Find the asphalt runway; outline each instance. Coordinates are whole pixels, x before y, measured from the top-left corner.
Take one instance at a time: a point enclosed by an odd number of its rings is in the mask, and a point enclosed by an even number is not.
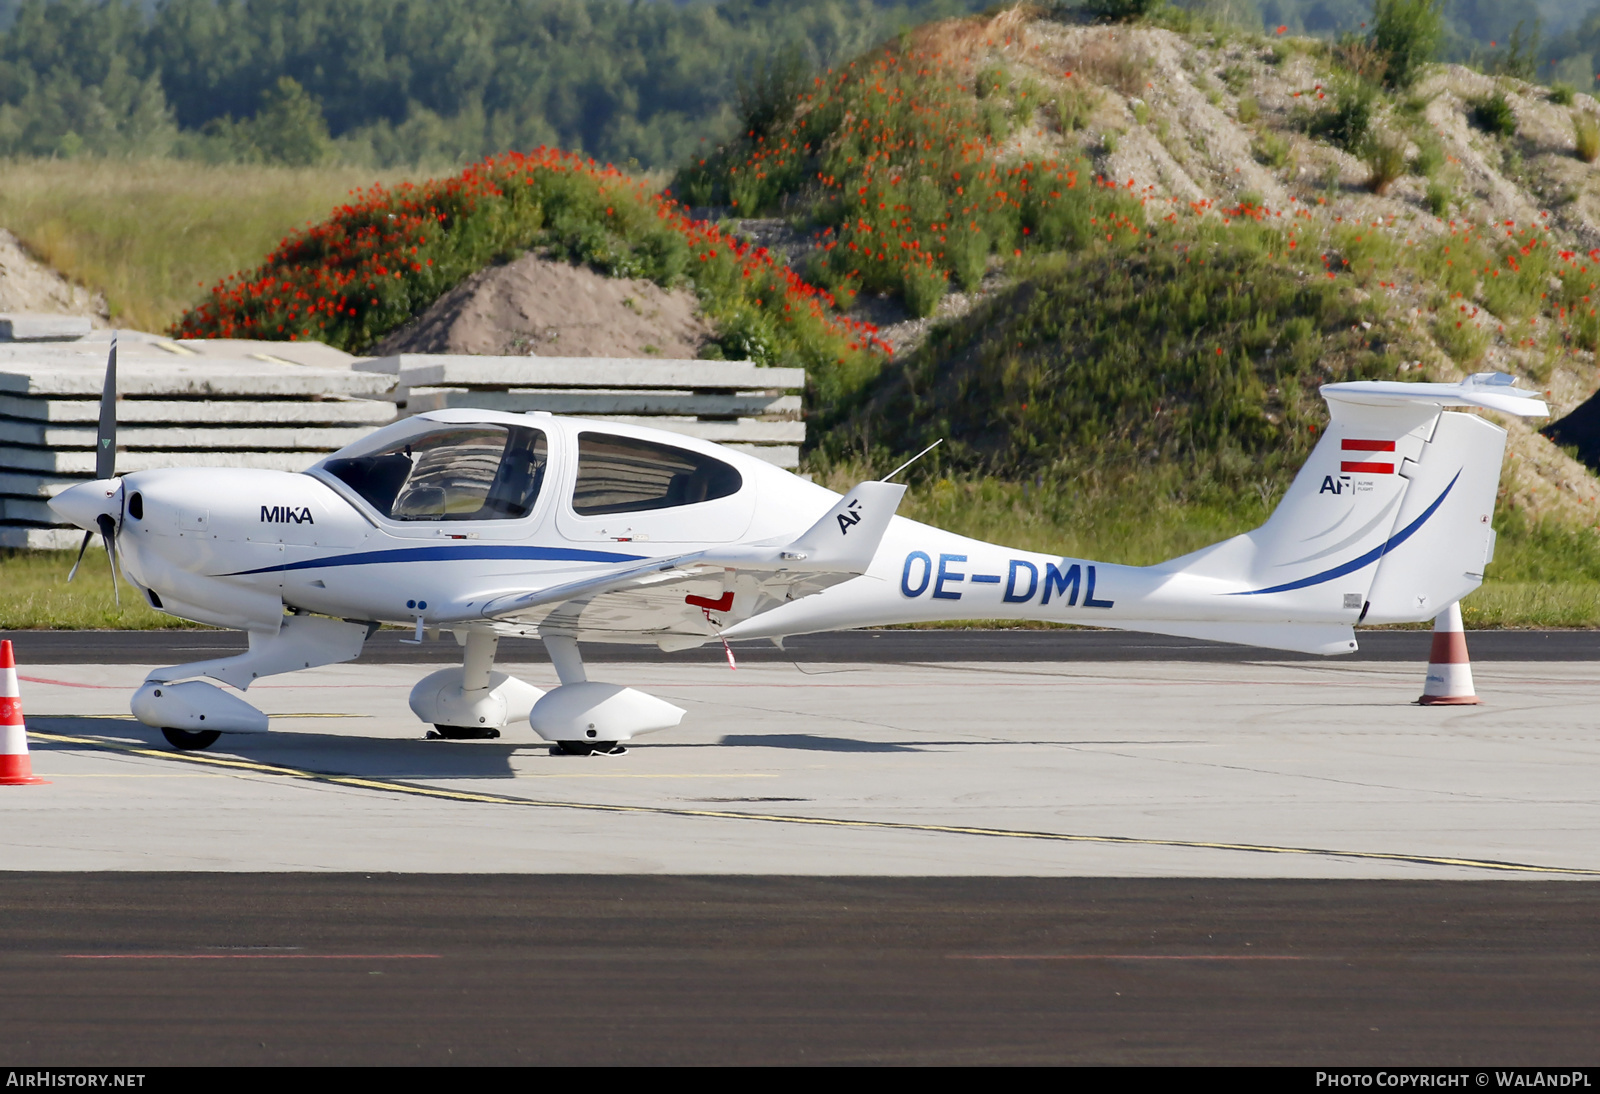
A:
[[[0,873],[0,1056],[9,1066],[136,1066],[214,1064],[1064,1064],[1569,1067],[1600,1063],[1600,953],[1593,944],[1600,883],[1362,882],[995,878],[608,877],[467,875]]]
[[[1432,636],[1428,630],[1358,630],[1359,651],[1331,658],[1139,633],[1062,628],[1046,630],[860,630],[791,637],[780,650],[767,641],[733,643],[738,660],[754,663],[859,663],[1187,661],[1229,663],[1263,661],[1363,662],[1426,661]],[[247,647],[242,632],[191,629],[159,631],[0,631],[0,637],[12,639],[22,660],[38,664],[175,664],[240,653]],[[1489,630],[1469,633],[1472,658],[1484,661],[1600,661],[1600,631]],[[460,659],[453,638],[411,645],[409,633],[386,628],[368,640],[358,664],[429,664]],[[591,663],[705,664],[722,662],[724,654],[720,644],[668,654],[653,647],[584,644],[583,655]],[[549,664],[542,644],[536,640],[508,638],[501,640],[498,657],[506,662]]]

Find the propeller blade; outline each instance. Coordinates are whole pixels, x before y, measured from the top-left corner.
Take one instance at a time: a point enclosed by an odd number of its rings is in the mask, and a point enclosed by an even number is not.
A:
[[[116,409],[115,405],[117,389],[116,369],[117,363],[117,333],[113,332],[103,390],[100,403],[96,451],[96,479],[111,479],[115,473],[116,451]]]
[[[120,586],[115,544],[116,523],[111,516],[102,513],[97,520],[106,552],[113,582],[115,602],[120,611]]]
[[[87,549],[94,535],[93,531],[87,531],[81,545],[75,562],[66,580],[69,584],[71,582],[80,567]]]

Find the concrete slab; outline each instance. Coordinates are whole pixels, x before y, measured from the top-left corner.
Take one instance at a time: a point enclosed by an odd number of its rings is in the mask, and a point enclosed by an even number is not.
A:
[[[507,388],[599,388],[722,389],[731,390],[802,389],[806,383],[804,369],[762,367],[751,362],[602,358],[518,357],[428,354],[406,354],[357,362],[356,368],[398,376],[400,385]]]
[[[13,524],[0,527],[0,548],[39,550],[76,550],[82,539],[82,530],[58,528],[31,527]]]
[[[726,395],[688,392],[632,391],[561,391],[535,390],[477,391],[464,388],[415,387],[406,391],[405,403],[408,414],[458,407],[521,413],[538,410],[582,416],[609,415],[661,415],[798,418],[802,410],[801,396],[753,392]]]
[[[117,411],[119,426],[146,424],[188,424],[243,425],[264,424],[295,425],[386,424],[395,418],[394,404],[387,400],[356,399],[246,400],[177,400],[126,398],[119,400]],[[23,420],[65,424],[98,422],[98,400],[66,400],[0,395],[0,415]]]
[[[50,509],[46,500],[38,497],[16,497],[0,495],[0,523],[33,523],[45,525],[56,525],[59,521],[57,515]]]
[[[0,315],[0,341],[32,342],[41,341],[68,341],[80,338],[88,334],[93,328],[89,316],[33,313],[11,313]]]
[[[314,368],[265,360],[201,358],[189,352],[171,353],[154,344],[139,344],[119,349],[118,382],[120,396],[189,397],[314,397],[330,395],[380,395],[393,388],[393,378],[376,373],[334,368]],[[104,383],[106,347],[87,342],[52,344],[0,344],[0,392],[26,396],[98,398]]]
[[[331,452],[372,433],[372,426],[301,426],[281,428],[220,425],[188,427],[176,426],[124,426],[119,423],[117,433],[118,448],[223,450],[235,449]],[[95,449],[96,429],[91,426],[61,425],[0,419],[0,444],[36,446],[54,449]]]
[[[126,716],[128,698],[147,670],[133,665],[23,665],[23,703],[34,738],[34,768],[51,786],[0,790],[7,814],[0,869],[350,870],[623,873],[1317,877],[1600,877],[1600,737],[1593,714],[1600,662],[1477,665],[1480,708],[1416,708],[1422,664],[1037,663],[788,666],[603,664],[592,675],[641,687],[689,710],[684,726],[643,739],[623,758],[552,756],[525,726],[494,742],[425,742],[405,699],[426,665],[348,665],[272,678],[249,693],[274,719],[268,735],[229,738],[193,762]],[[508,669],[543,687],[553,684],[548,665]]]
[[[790,443],[797,444],[805,440],[805,423],[801,421],[767,421],[745,418],[734,421],[701,421],[690,418],[616,415],[597,416],[601,420],[627,425],[661,429],[687,436],[719,443],[740,443],[765,445]]]
[[[196,467],[241,467],[302,471],[327,453],[319,451],[208,451],[204,450],[118,451],[116,468],[119,474],[157,468]],[[0,467],[10,472],[31,472],[44,475],[91,477],[94,471],[94,452],[87,450],[52,450],[15,446],[0,445]]]

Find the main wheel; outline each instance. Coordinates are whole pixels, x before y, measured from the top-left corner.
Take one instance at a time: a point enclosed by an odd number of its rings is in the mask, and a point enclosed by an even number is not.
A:
[[[564,754],[581,756],[596,755],[618,756],[627,754],[627,748],[615,741],[557,741],[549,750],[551,755],[560,755]]]
[[[161,732],[167,741],[175,748],[186,751],[195,750],[202,750],[214,744],[221,736],[220,731],[191,731],[174,728],[162,728]]]
[[[449,740],[491,740],[500,738],[501,734],[500,729],[483,727],[460,727],[435,724],[434,734],[428,735]]]

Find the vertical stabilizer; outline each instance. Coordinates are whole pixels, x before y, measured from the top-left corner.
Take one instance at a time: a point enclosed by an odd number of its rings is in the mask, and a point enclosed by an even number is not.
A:
[[[1162,565],[1159,569],[1237,586],[1225,595],[1253,600],[1258,619],[1392,622],[1426,620],[1479,585],[1492,545],[1491,517],[1505,445],[1505,430],[1473,415],[1443,413],[1447,406],[1478,406],[1528,417],[1548,413],[1543,401],[1511,386],[1510,378],[1486,374],[1457,384],[1370,382],[1328,385],[1321,389],[1330,409],[1330,425],[1271,518],[1254,531]]]

